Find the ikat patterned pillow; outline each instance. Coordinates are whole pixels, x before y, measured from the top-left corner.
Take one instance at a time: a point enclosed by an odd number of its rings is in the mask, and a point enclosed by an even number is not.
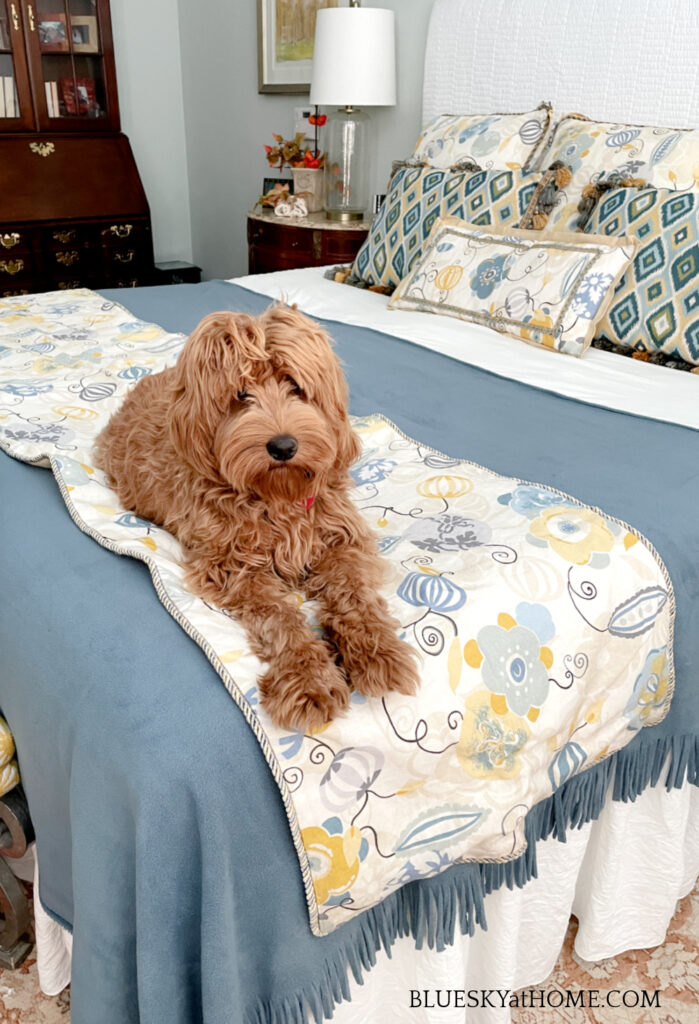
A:
[[[448,215],[461,218],[477,225],[512,226],[520,224],[528,227],[536,210],[539,197],[552,177],[551,172],[524,172],[517,170],[487,171],[483,170],[454,172],[407,164],[398,168],[391,180],[386,197],[354,262],[347,283],[354,284],[361,283],[391,293],[422,254],[423,246],[437,220]]]
[[[481,324],[530,343],[580,357],[593,340],[597,325],[612,298],[614,286],[627,269],[635,251],[635,240],[566,233],[549,233],[515,229],[478,228],[455,218],[446,218],[436,223],[421,259],[401,283],[388,307],[438,313]]]
[[[642,183],[661,188],[695,189],[699,183],[699,131],[595,122],[575,113],[562,118],[557,124],[549,147],[542,157],[545,167],[558,160],[570,168],[573,176],[569,186],[559,193],[558,203],[549,220],[549,228],[574,231],[578,225],[578,203],[586,185],[605,180],[640,179]]]
[[[535,110],[523,113],[479,115],[440,115],[424,129],[417,142],[412,156],[412,160],[424,162],[431,167],[445,169],[467,161],[490,168],[520,169],[533,166],[534,157],[546,137],[551,120],[552,109],[550,104],[543,102]]]
[[[699,193],[694,190],[685,191],[651,188],[639,189],[617,188],[604,193],[585,227],[585,234],[613,236],[633,235],[638,241],[637,252],[629,269],[620,280],[608,310],[600,323],[598,334],[610,341],[629,349],[653,353],[660,352],[699,366]]]

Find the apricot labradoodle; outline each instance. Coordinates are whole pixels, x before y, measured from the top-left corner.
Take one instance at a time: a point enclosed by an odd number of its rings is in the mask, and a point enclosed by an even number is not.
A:
[[[348,388],[325,331],[295,309],[277,304],[258,317],[221,311],[205,317],[188,339],[174,367],[139,380],[96,440],[97,458],[125,508],[164,527],[180,540],[185,554],[188,586],[205,600],[232,613],[245,626],[253,650],[268,666],[259,684],[263,705],[276,723],[292,730],[319,726],[344,712],[349,702],[348,683],[371,698],[393,691],[413,694],[419,681],[412,650],[397,637],[397,625],[378,591],[382,570],[375,539],[350,498],[348,468],[360,453],[360,444],[348,421]],[[319,600],[325,640],[313,634],[292,593],[296,590]]]

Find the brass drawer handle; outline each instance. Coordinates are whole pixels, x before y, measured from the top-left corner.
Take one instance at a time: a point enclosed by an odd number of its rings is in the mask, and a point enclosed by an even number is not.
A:
[[[29,294],[28,289],[9,289],[2,292],[2,297],[11,297],[25,295]]]
[[[13,275],[19,273],[24,267],[24,261],[20,258],[7,261],[4,260],[0,261],[0,271]]]
[[[122,288],[130,288],[137,287],[139,283],[137,278],[134,278],[128,281],[117,281],[117,287]]]
[[[119,238],[124,238],[129,237],[133,229],[133,225],[129,224],[125,224],[121,225],[112,225],[109,230],[114,235]]]
[[[52,236],[54,240],[64,244],[70,243],[72,241],[76,238],[76,230],[67,230],[65,231],[55,231]]]
[[[114,254],[114,259],[119,262],[123,264],[132,262],[136,254],[134,250],[129,250],[123,253],[117,250]]]
[[[78,279],[73,281],[62,281],[58,283],[58,288],[61,290],[70,290],[81,287],[81,283]]]
[[[71,251],[59,252],[55,253],[55,257],[58,263],[69,267],[79,260],[79,253],[75,250]]]
[[[49,157],[55,150],[55,146],[53,142],[31,142],[29,145],[30,150],[42,157]]]
[[[5,249],[10,249],[19,244],[21,238],[20,233],[15,232],[0,235],[0,244]]]

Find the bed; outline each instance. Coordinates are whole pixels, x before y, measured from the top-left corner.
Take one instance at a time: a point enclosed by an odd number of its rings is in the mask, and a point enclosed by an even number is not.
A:
[[[57,992],[72,977],[73,1024],[115,1024],[126,1021],[295,1022],[314,1015],[344,1021],[406,1020],[508,1022],[508,1006],[411,1008],[409,990],[518,988],[542,983],[556,960],[571,911],[581,920],[575,948],[586,961],[661,942],[678,898],[690,891],[699,868],[694,630],[698,542],[681,531],[698,497],[699,413],[696,377],[592,349],[581,361],[543,353],[478,327],[388,309],[385,297],[340,286],[312,270],[196,285],[136,290],[124,302],[134,317],[186,334],[213,308],[258,312],[281,294],[327,326],[345,363],[355,415],[380,411],[424,444],[519,477],[551,484],[634,524],[656,545],[667,564],[677,592],[677,692],[668,718],[586,775],[594,780],[574,807],[547,806],[547,820],[532,821],[528,853],[496,870],[484,870],[465,925],[473,934],[418,949],[410,936],[397,936],[389,957],[359,919],[319,940],[309,931],[303,888],[279,794],[247,724],[201,651],[162,609],[141,565],[103,550],[70,522],[52,475],[2,456],[2,563],[0,703],[14,733],[37,837],[39,878],[38,949],[44,990]],[[588,49],[574,43],[582,13],[558,3],[549,41],[567,75],[552,80],[550,66],[527,64],[524,85],[511,57],[527,43],[532,4],[508,6],[510,53],[478,74],[468,72],[495,50],[493,5],[441,0],[433,12],[425,76],[425,119],[446,108],[517,109],[549,92],[559,108],[582,106],[591,116],[615,118],[630,56],[611,52],[604,96],[598,96],[589,69],[622,28],[621,13],[589,20]],[[669,24],[648,5],[636,66],[672,31],[678,67],[625,101],[624,118],[691,126],[696,103],[696,73],[691,60],[699,25],[677,5]],[[444,876],[414,884],[438,893]],[[536,53],[547,49],[538,29]]]

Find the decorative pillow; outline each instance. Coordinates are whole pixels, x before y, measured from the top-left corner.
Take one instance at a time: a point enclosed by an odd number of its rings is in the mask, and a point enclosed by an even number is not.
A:
[[[551,120],[552,108],[550,104],[543,102],[533,111],[521,113],[480,115],[440,115],[424,129],[417,142],[412,156],[412,160],[421,161],[432,167],[445,169],[464,162],[473,162],[490,168],[496,166],[518,169],[533,165],[533,158],[546,137]]]
[[[635,250],[635,240],[626,238],[588,237],[580,234],[535,232],[518,229],[479,228],[453,218],[446,218],[436,223],[421,259],[401,283],[388,306],[393,308],[442,313],[489,326],[500,332],[574,356],[582,355],[593,339],[597,325],[612,298],[614,286],[629,265]]]
[[[555,171],[529,173],[516,170],[486,171],[482,170],[453,172],[406,164],[397,170],[390,181],[386,197],[357,256],[346,283],[362,283],[391,292],[421,255],[423,245],[439,217],[450,215],[481,225],[521,225],[529,227],[539,209],[538,200],[548,186],[555,188]],[[547,220],[544,215],[535,226],[543,226]]]
[[[694,188],[699,182],[699,131],[595,122],[576,114],[568,114],[558,122],[549,147],[543,158],[545,163],[560,161],[569,167],[573,176],[570,185],[559,197],[559,203],[550,218],[549,226],[556,230],[575,230],[578,216],[577,205],[586,185],[606,179],[640,179],[637,183],[679,189]]]
[[[604,193],[585,227],[585,234],[612,236],[634,235],[639,244],[631,266],[621,279],[608,310],[599,325],[598,334],[619,345],[639,351],[659,352],[699,365],[699,193],[692,191],[680,192],[669,189],[646,188],[640,189],[616,188]]]

